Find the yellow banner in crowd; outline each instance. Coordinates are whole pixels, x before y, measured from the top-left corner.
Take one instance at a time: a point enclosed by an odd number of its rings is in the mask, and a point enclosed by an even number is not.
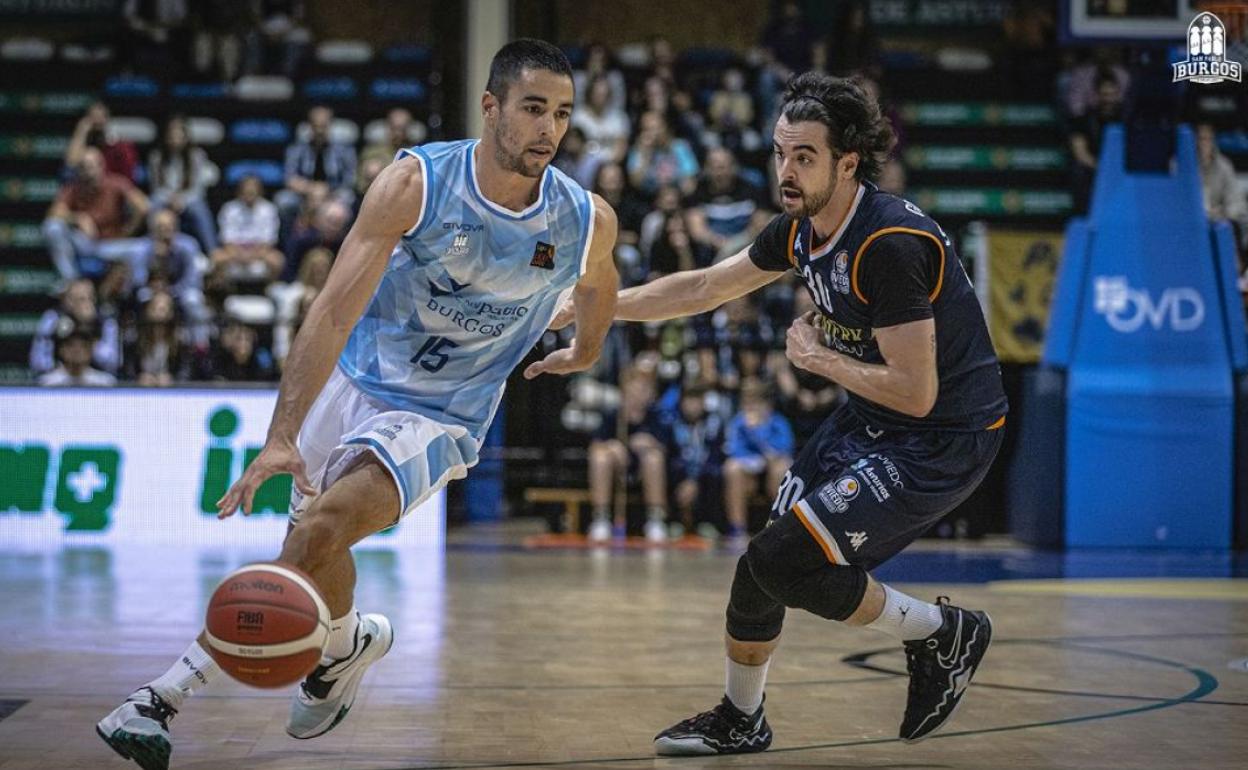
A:
[[[1041,358],[1058,263],[1061,257],[1063,234],[1050,232],[989,231],[987,241],[989,260],[989,327],[998,356],[1003,361],[1013,363],[1037,363]]]

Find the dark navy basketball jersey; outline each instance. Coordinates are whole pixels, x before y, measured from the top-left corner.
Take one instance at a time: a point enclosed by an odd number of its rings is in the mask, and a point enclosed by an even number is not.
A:
[[[825,332],[826,345],[867,364],[884,364],[873,330],[932,317],[935,321],[939,391],[933,410],[923,419],[905,415],[850,392],[851,404],[869,424],[880,429],[979,430],[1000,426],[1007,409],[998,363],[979,302],[951,242],[939,225],[912,203],[864,181],[841,228],[820,244],[816,243],[810,219],[797,220],[781,215],[768,225],[750,248],[750,259],[761,269],[775,271],[793,269],[802,277],[819,311],[818,323]]]

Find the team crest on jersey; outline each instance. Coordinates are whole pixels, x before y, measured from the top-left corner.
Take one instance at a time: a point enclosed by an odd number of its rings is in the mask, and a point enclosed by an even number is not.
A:
[[[544,242],[538,242],[529,266],[550,270],[554,269],[555,246]]]
[[[470,252],[469,237],[465,232],[455,235],[451,246],[446,250],[445,255],[448,257],[461,257],[466,255]]]
[[[835,254],[832,277],[833,287],[842,294],[849,294],[850,290],[850,282],[848,272],[848,252],[843,250]]]

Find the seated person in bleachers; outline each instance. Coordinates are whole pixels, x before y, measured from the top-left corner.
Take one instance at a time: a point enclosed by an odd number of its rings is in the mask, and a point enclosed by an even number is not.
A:
[[[211,253],[217,246],[217,232],[211,211],[206,200],[206,192],[219,180],[219,170],[209,159],[205,151],[191,142],[186,121],[182,116],[173,116],[165,124],[162,143],[149,152],[147,170],[153,208],[171,208],[180,218],[182,228],[196,238],[204,252]]]
[[[660,188],[653,198],[652,205],[641,221],[639,233],[638,247],[647,272],[651,253],[657,241],[665,235],[668,219],[674,215],[683,215],[681,194],[678,188],[673,185],[667,185]]]
[[[1110,73],[1104,73],[1097,79],[1097,97],[1094,108],[1073,120],[1068,139],[1071,156],[1071,174],[1072,194],[1075,213],[1086,213],[1088,209],[1097,165],[1103,130],[1107,124],[1121,122],[1123,115],[1123,94],[1118,80]]]
[[[236,319],[227,319],[217,339],[205,356],[201,356],[195,363],[193,379],[206,381],[247,382],[274,381],[278,378],[274,358],[268,349],[259,345],[257,333],[255,329]]]
[[[334,115],[331,109],[325,106],[316,106],[309,110],[308,117],[310,136],[306,141],[298,141],[287,147],[285,155],[285,188],[275,196],[275,202],[284,214],[293,216],[313,183],[322,182],[328,185],[331,195],[350,205],[355,196],[356,156],[354,148],[349,145],[331,141],[330,130]]]
[[[334,256],[328,249],[317,248],[310,251],[304,256],[296,281],[282,287],[282,291],[273,293],[277,306],[277,324],[274,330],[274,353],[280,363],[284,361],[294,338],[314,299],[325,286]]]
[[[73,179],[61,186],[42,225],[42,230],[54,264],[63,281],[83,275],[96,278],[106,271],[105,261],[124,258],[130,253],[133,244],[126,240],[138,231],[149,208],[148,198],[125,177],[105,171],[103,154],[97,149],[89,146],[82,153],[81,161],[74,170]]]
[[[313,215],[310,226],[293,236],[288,243],[284,270],[281,275],[281,280],[289,282],[297,276],[305,255],[313,249],[324,248],[336,254],[350,226],[352,211],[340,201],[330,199],[321,204]]]
[[[39,376],[38,383],[44,386],[112,386],[117,381],[113,375],[91,367],[92,352],[96,339],[92,329],[72,324],[59,332],[56,338],[56,356],[58,364],[54,369]]]
[[[1199,123],[1196,128],[1196,147],[1202,185],[1202,195],[1207,216],[1212,220],[1229,220],[1235,229],[1236,241],[1241,253],[1248,247],[1248,198],[1236,175],[1232,162],[1218,150],[1215,129],[1210,123]]]
[[[139,154],[134,142],[119,140],[110,132],[109,123],[111,117],[109,109],[103,102],[97,101],[90,105],[83,117],[78,120],[66,150],[65,167],[71,171],[81,164],[87,148],[96,148],[102,155],[104,168],[110,173],[118,175],[132,182],[136,181],[136,173],[139,167]]]
[[[52,370],[56,365],[56,338],[72,329],[89,330],[93,341],[88,363],[109,373],[117,372],[121,364],[121,336],[119,324],[115,317],[103,315],[97,305],[95,286],[88,278],[78,278],[69,282],[62,292],[58,307],[49,309],[41,316],[32,342],[29,364],[32,372],[38,375]]]
[[[668,461],[668,476],[674,508],[679,515],[679,521],[671,523],[673,535],[694,531],[696,506],[710,488],[717,489],[723,462],[724,423],[717,414],[707,412],[705,401],[707,390],[695,385],[685,387],[681,392],[678,415],[664,435],[665,450]]]
[[[409,134],[414,121],[410,112],[402,108],[393,108],[387,114],[385,119],[387,135],[384,142],[368,144],[361,152],[359,158],[359,166],[362,167],[371,160],[380,160],[383,168],[391,162],[399,151],[412,145]]]
[[[160,209],[149,218],[149,235],[138,242],[133,257],[132,278],[134,286],[140,288],[149,284],[152,276],[159,276],[176,301],[179,308],[192,323],[198,326],[208,323],[210,314],[205,304],[202,265],[206,260],[194,238],[178,230],[179,217],[170,209]]]
[[[587,189],[591,187],[598,167],[602,160],[590,154],[584,132],[574,125],[566,133],[553,162],[554,165],[581,185]]]
[[[713,92],[708,106],[709,130],[715,137],[715,141],[728,149],[754,151],[758,149],[761,141],[758,133],[753,127],[755,116],[753,98],[745,89],[745,76],[737,67],[730,67],[722,73],[720,88]]]
[[[153,293],[140,309],[135,339],[126,356],[126,378],[144,386],[165,386],[186,380],[189,373],[190,356],[177,320],[177,311],[173,296],[168,291],[160,290]]]
[[[255,176],[245,176],[239,182],[235,198],[223,204],[218,216],[222,246],[211,253],[211,270],[209,283],[226,291],[238,282],[269,283],[279,275],[285,263],[285,257],[277,247],[280,223],[276,205],[264,198],[261,180]]]
[[[660,438],[665,430],[654,408],[656,392],[653,374],[632,367],[621,378],[621,404],[618,411],[605,413],[600,429],[592,437],[589,449],[589,479],[593,514],[588,533],[590,541],[601,542],[610,539],[613,533],[618,537],[625,536],[626,520],[616,519],[613,526],[612,501],[616,480],[639,468],[647,517],[645,533],[648,539],[659,541],[666,539],[666,498],[665,457]]]
[[[648,274],[651,279],[671,273],[706,267],[711,264],[714,253],[708,248],[694,241],[691,235],[684,212],[678,211],[667,216],[664,222],[662,233],[652,246],[648,255],[643,255],[646,260]]]
[[[686,139],[674,138],[664,114],[654,111],[646,111],[640,118],[637,137],[627,157],[627,168],[629,177],[634,187],[646,194],[652,195],[665,185],[674,185],[685,195],[692,193],[696,184],[699,167],[697,158]]]
[[[768,209],[767,192],[740,175],[736,159],[730,149],[716,148],[707,152],[704,172],[693,195],[686,201],[690,231],[694,239],[719,253],[728,242],[747,230],[756,211]]]
[[[625,109],[627,105],[627,85],[623,74],[613,61],[610,50],[602,43],[594,41],[587,45],[584,68],[575,70],[573,74],[574,82],[575,100],[577,104],[585,104],[590,81],[603,76],[611,86],[611,107]]]
[[[589,82],[586,101],[575,110],[572,117],[572,125],[582,131],[585,137],[589,154],[599,162],[621,162],[625,159],[631,127],[627,113],[613,96],[611,80],[604,76],[599,76]]]
[[[748,519],[748,505],[751,493],[757,490],[760,479],[765,480],[764,491],[768,494],[777,489],[791,463],[795,444],[792,430],[787,420],[781,415],[773,412],[767,387],[756,379],[742,385],[739,411],[729,424],[725,449],[727,457],[724,467],[725,512],[729,523],[729,535],[735,537],[745,536]]]

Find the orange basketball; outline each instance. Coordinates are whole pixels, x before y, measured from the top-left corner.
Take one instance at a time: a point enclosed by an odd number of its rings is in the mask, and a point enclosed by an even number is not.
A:
[[[276,688],[299,681],[316,667],[329,632],[330,615],[327,606],[309,577],[297,568],[278,563],[256,563],[240,568],[226,577],[215,591],[209,602],[205,625],[209,653],[225,672],[242,683],[263,688]]]

